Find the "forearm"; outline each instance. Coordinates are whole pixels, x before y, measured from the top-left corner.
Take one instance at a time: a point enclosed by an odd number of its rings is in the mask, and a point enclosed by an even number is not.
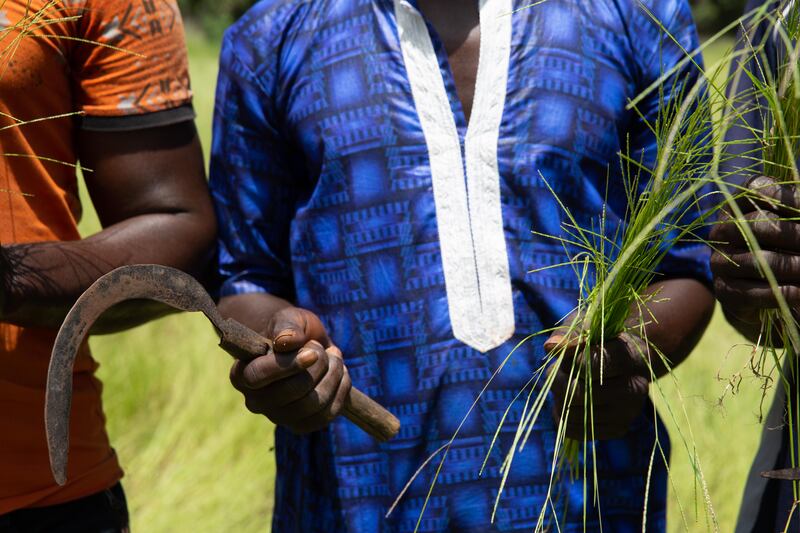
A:
[[[89,238],[77,241],[53,242],[8,245],[2,247],[3,265],[2,265],[4,296],[0,303],[0,320],[24,326],[57,328],[78,296],[102,275],[120,266],[138,263],[157,263],[181,269],[202,278],[208,265],[213,236],[213,221],[200,220],[198,214],[177,212],[170,214],[151,214],[134,217],[115,224]],[[105,313],[93,329],[93,333],[107,333],[127,328],[168,313],[171,309],[161,304],[140,301],[122,304]]]
[[[647,303],[634,311],[634,317],[629,323],[633,333],[646,336],[649,345],[656,350],[650,349],[650,358],[653,371],[658,378],[684,361],[700,340],[712,317],[715,305],[713,294],[705,285],[693,279],[686,278],[669,280],[656,283],[650,286],[647,292],[653,296]],[[666,361],[656,352],[662,354]]]

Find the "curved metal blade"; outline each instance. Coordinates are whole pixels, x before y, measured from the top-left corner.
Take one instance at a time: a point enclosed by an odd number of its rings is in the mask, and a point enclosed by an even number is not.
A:
[[[57,483],[62,486],[66,481],[66,470],[69,447],[69,421],[72,397],[72,385],[73,369],[78,350],[95,321],[109,308],[124,301],[135,299],[156,300],[179,310],[203,312],[220,331],[223,322],[214,302],[200,283],[191,276],[179,270],[159,265],[133,265],[118,268],[101,277],[80,296],[68,314],[57,335],[53,349],[48,372],[45,410],[46,430],[51,469]]]

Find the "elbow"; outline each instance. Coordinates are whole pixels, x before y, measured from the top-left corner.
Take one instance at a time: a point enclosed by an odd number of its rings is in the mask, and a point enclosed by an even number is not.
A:
[[[186,224],[185,232],[189,247],[184,264],[176,265],[183,270],[197,277],[200,281],[205,283],[210,280],[215,255],[217,234],[217,219],[209,199],[208,205],[183,214]]]

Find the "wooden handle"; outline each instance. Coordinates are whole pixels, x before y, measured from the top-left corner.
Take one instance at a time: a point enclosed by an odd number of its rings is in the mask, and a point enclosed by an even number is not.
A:
[[[400,421],[391,413],[379,404],[353,386],[350,392],[347,404],[344,409],[344,416],[380,442],[385,442],[391,439],[400,431]]]
[[[400,423],[398,419],[382,406],[354,387],[350,391],[343,415],[380,442],[388,441],[398,433],[400,428]],[[220,346],[236,358],[247,361],[266,354],[272,351],[272,343],[267,339],[251,329],[232,319],[228,319],[220,322],[217,326],[221,336]]]

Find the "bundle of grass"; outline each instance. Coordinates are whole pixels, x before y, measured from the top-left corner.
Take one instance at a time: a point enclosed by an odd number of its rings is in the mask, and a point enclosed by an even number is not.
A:
[[[606,208],[588,225],[581,225],[542,176],[564,215],[560,235],[537,235],[560,242],[565,252],[565,261],[547,268],[572,267],[580,287],[577,305],[561,326],[533,333],[523,342],[557,333],[562,342],[550,343],[548,356],[514,400],[524,402],[521,419],[516,429],[513,445],[505,453],[495,512],[517,453],[523,450],[550,403],[555,377],[554,368],[566,369],[571,384],[555,418],[557,427],[548,493],[537,520],[536,532],[559,528],[555,487],[563,476],[579,477],[583,481],[584,528],[590,512],[601,514],[596,460],[593,388],[604,386],[606,359],[594,355],[619,336],[629,334],[641,340],[638,354],[655,391],[666,407],[666,414],[679,429],[679,446],[688,456],[698,487],[707,529],[719,530],[696,449],[691,425],[684,404],[672,405],[656,378],[663,376],[675,380],[671,361],[647,339],[647,326],[654,318],[648,309],[663,296],[650,288],[660,278],[659,266],[666,255],[677,243],[693,242],[713,246],[705,236],[719,210],[749,193],[744,188],[728,187],[722,194],[715,185],[729,177],[719,169],[725,161],[725,123],[733,121],[725,95],[727,56],[706,72],[699,63],[699,51],[692,51],[673,71],[667,72],[646,92],[658,91],[663,104],[656,120],[648,125],[657,139],[658,150],[655,168],[645,167],[636,153],[621,153],[620,166],[628,206],[621,223],[611,226]],[[669,462],[656,428],[656,438],[651,453],[642,514],[644,531],[646,524],[650,478],[655,461]],[[702,73],[696,83],[680,87],[674,73],[690,64]],[[579,403],[588,408],[580,409],[582,436],[566,436],[573,405]],[[438,457],[440,470],[450,446],[444,445],[428,461]],[[497,445],[505,416],[496,430],[493,446]],[[691,529],[685,512],[681,509],[685,529]],[[644,94],[629,104],[635,111]],[[512,351],[495,374],[514,356]],[[428,496],[434,491],[435,475]],[[469,412],[480,402],[479,395]]]
[[[644,168],[634,154],[623,154],[621,158],[628,208],[622,224],[609,234],[605,210],[590,228],[580,227],[565,205],[561,204],[566,220],[562,226],[563,234],[548,236],[563,243],[565,251],[579,250],[569,256],[567,263],[575,268],[582,289],[576,309],[551,340],[562,339],[560,343],[548,345],[548,354],[531,389],[530,404],[518,429],[518,445],[509,451],[504,467],[506,471],[512,467],[514,454],[523,448],[546,405],[556,374],[552,369],[566,367],[570,385],[556,415],[558,427],[551,471],[551,489],[565,472],[584,481],[584,501],[593,503],[601,517],[595,442],[600,436],[595,431],[594,388],[604,386],[607,344],[623,336],[634,339],[639,362],[659,394],[658,378],[671,373],[673,363],[647,338],[647,325],[656,319],[650,309],[662,296],[651,287],[659,278],[659,266],[671,248],[682,241],[706,242],[703,237],[716,211],[724,205],[709,176],[712,165],[716,164],[713,147],[722,142],[712,124],[716,114],[708,96],[704,79],[663,103],[657,122],[650,125],[658,140],[657,168]],[[679,437],[695,468],[695,474],[705,496],[708,491],[695,453],[691,427],[687,418],[675,424],[686,429]],[[579,403],[583,436],[568,436],[572,407]],[[647,482],[648,491],[654,460],[669,461],[657,430]],[[543,508],[536,529],[545,530],[549,504]],[[667,415],[675,418],[684,407],[675,405]],[[647,498],[645,494],[642,526],[646,528]],[[714,522],[713,509],[705,497],[710,522]],[[589,512],[584,504],[584,517]]]

